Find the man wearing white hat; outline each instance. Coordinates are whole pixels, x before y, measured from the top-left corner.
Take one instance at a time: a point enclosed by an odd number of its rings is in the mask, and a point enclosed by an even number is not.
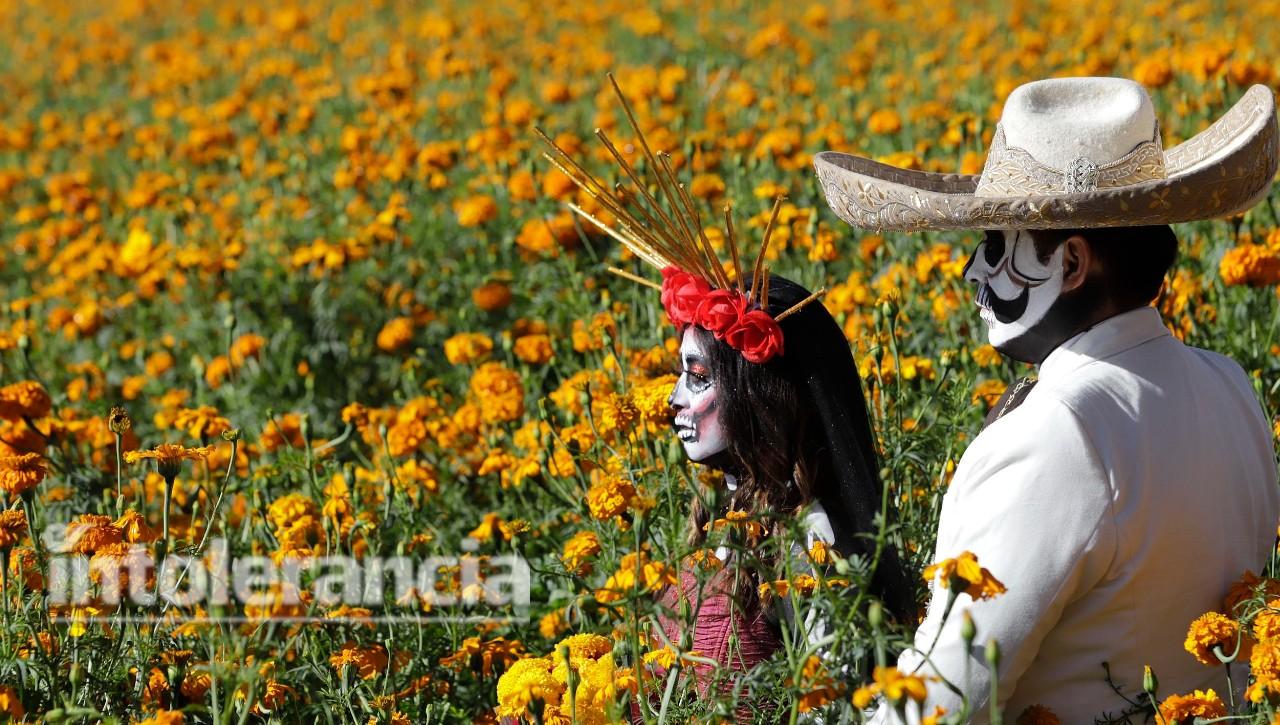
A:
[[[938,705],[959,713],[967,702],[972,722],[988,722],[992,679],[982,653],[988,639],[1000,646],[996,707],[1012,720],[1035,704],[1047,708],[1063,723],[1087,723],[1104,714],[1139,723],[1144,664],[1157,671],[1162,696],[1212,687],[1226,700],[1224,668],[1203,666],[1181,648],[1189,625],[1199,614],[1219,609],[1230,584],[1248,569],[1259,571],[1275,542],[1280,500],[1271,432],[1246,373],[1225,356],[1186,346],[1168,333],[1152,303],[1177,252],[1170,224],[1242,213],[1267,195],[1278,163],[1275,103],[1269,88],[1254,86],[1210,128],[1176,147],[1164,150],[1151,101],[1141,85],[1119,78],[1061,78],[1025,84],[1009,95],[981,176],[947,175],[901,169],[830,151],[815,156],[815,166],[832,210],[853,226],[879,230],[985,230],[966,270],[991,344],[1008,357],[1038,365],[1038,378],[1012,385],[961,459],[942,504],[935,561],[970,551],[1008,590],[979,602],[962,593],[945,623],[942,615],[950,592],[934,580],[928,614],[898,665],[902,671],[946,678],[964,697],[933,681],[924,714]],[[971,652],[961,636],[961,612],[968,610],[978,634]],[[892,721],[892,710],[885,704],[876,721]]]

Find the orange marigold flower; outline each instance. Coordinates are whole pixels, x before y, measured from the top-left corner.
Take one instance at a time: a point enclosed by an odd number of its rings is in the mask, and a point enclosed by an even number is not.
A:
[[[385,648],[380,644],[360,646],[351,641],[347,641],[339,651],[331,655],[329,664],[341,673],[344,667],[351,666],[359,677],[366,680],[375,677],[386,669],[389,662]]]
[[[1229,615],[1240,614],[1236,610],[1239,604],[1258,596],[1257,592],[1261,589],[1261,596],[1267,600],[1280,598],[1280,580],[1259,577],[1250,570],[1246,570],[1239,579],[1231,585],[1226,596],[1224,597],[1222,610]]]
[[[891,109],[883,109],[875,111],[869,118],[867,127],[870,132],[874,134],[889,134],[896,133],[901,130],[902,126],[901,118],[895,110]]]
[[[513,350],[518,359],[526,363],[536,365],[544,364],[550,361],[554,354],[550,336],[545,334],[532,334],[519,337],[514,341]]]
[[[414,324],[412,319],[408,317],[397,317],[387,321],[377,335],[376,341],[378,348],[386,352],[394,352],[402,348],[412,340],[414,332]]]
[[[27,531],[27,521],[25,512],[20,509],[7,509],[0,512],[0,550],[8,549],[15,545]]]
[[[447,339],[444,343],[445,358],[452,364],[465,364],[484,359],[493,351],[494,343],[490,337],[482,333],[459,333]]]
[[[896,707],[905,705],[909,701],[922,703],[928,694],[924,676],[904,674],[895,667],[886,667],[876,666],[873,671],[873,682],[855,691],[853,698],[854,705],[860,709],[868,707],[876,695],[882,695]]]
[[[1225,705],[1213,689],[1205,691],[1196,690],[1188,695],[1173,695],[1167,698],[1160,704],[1157,720],[1161,725],[1171,725],[1176,722],[1190,723],[1196,718],[1209,718],[1222,717],[1227,714]]]
[[[940,561],[927,567],[923,574],[925,581],[932,582],[940,573],[942,586],[957,591],[962,591],[975,599],[990,599],[1006,591],[1005,586],[993,576],[989,570],[980,566],[973,552],[964,551],[957,557]]]
[[[1196,619],[1190,624],[1183,648],[1204,665],[1217,666],[1222,663],[1214,653],[1214,648],[1219,648],[1225,656],[1235,652],[1240,632],[1238,624],[1233,620],[1217,612],[1207,612]]]
[[[207,458],[214,450],[213,446],[190,448],[177,444],[169,444],[165,443],[147,451],[129,451],[124,454],[124,461],[130,464],[134,464],[144,459],[152,459],[157,461],[157,470],[167,481],[176,478],[181,471],[183,460],[201,460]]]
[[[253,333],[247,333],[240,336],[232,343],[229,355],[231,363],[237,366],[243,365],[246,360],[257,357],[266,343],[266,337]]]
[[[597,535],[591,531],[579,531],[565,543],[561,559],[567,570],[583,575],[589,573],[590,567],[588,560],[601,551],[601,545]]]
[[[511,304],[513,297],[509,284],[501,281],[491,281],[473,289],[471,294],[473,303],[480,309],[489,312],[505,309]]]
[[[21,381],[0,388],[0,418],[11,420],[20,420],[24,418],[40,418],[49,414],[51,407],[51,398],[42,385],[34,381]]]
[[[5,491],[11,496],[19,496],[37,486],[47,476],[47,470],[43,457],[37,453],[24,453],[11,455],[0,455],[0,489]]]
[[[1272,599],[1267,602],[1265,607],[1256,614],[1253,623],[1253,635],[1258,642],[1273,640],[1280,638],[1280,599]]]
[[[148,525],[144,517],[136,511],[128,510],[112,524],[121,531],[125,540],[130,543],[150,543],[159,538],[159,532]]]
[[[204,377],[207,384],[213,389],[219,388],[230,374],[232,367],[230,360],[225,355],[219,355],[211,360],[205,368]]]
[[[637,497],[637,491],[633,483],[625,477],[616,475],[605,475],[587,491],[587,502],[591,515],[595,518],[601,520],[608,520],[625,513],[633,498]]]
[[[457,202],[454,206],[454,211],[458,218],[459,225],[465,227],[471,227],[478,226],[497,217],[498,207],[494,199],[486,195],[477,195]]]
[[[75,553],[92,554],[99,550],[123,542],[123,532],[117,528],[108,516],[93,514],[82,514],[68,524],[65,530],[65,539],[68,550]]]
[[[20,698],[14,688],[8,685],[0,685],[0,713],[6,714],[13,722],[18,722],[24,720],[25,715],[25,711]]]
[[[1220,263],[1219,271],[1224,283],[1230,285],[1270,286],[1280,283],[1280,252],[1274,251],[1264,245],[1252,244],[1244,244],[1227,251]]]

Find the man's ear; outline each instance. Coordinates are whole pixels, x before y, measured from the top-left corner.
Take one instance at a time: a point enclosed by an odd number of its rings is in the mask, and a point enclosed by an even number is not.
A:
[[[1062,258],[1063,272],[1062,292],[1067,292],[1075,290],[1084,284],[1095,261],[1089,244],[1083,236],[1077,234],[1069,237],[1062,243],[1063,254]]]

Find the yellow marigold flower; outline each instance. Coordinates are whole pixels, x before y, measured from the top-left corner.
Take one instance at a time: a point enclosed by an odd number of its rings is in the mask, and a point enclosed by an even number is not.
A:
[[[1001,357],[994,347],[988,344],[985,344],[972,351],[971,355],[975,363],[983,367],[992,367],[1000,363]]]
[[[1196,619],[1190,624],[1183,648],[1203,664],[1217,667],[1221,662],[1213,651],[1215,647],[1220,648],[1223,654],[1228,656],[1235,652],[1238,638],[1240,633],[1238,624],[1233,620],[1217,612],[1207,612]]]
[[[511,304],[513,297],[509,284],[502,281],[491,281],[473,289],[471,294],[473,303],[480,309],[489,312],[505,309]]]
[[[1272,599],[1267,602],[1265,607],[1256,614],[1253,623],[1253,637],[1260,642],[1280,638],[1280,599]]]
[[[578,532],[566,542],[563,549],[562,560],[567,570],[583,575],[589,573],[590,567],[588,561],[602,550],[598,537],[594,532],[585,530]]]
[[[267,518],[277,530],[282,529],[298,519],[305,517],[318,517],[319,510],[315,502],[302,493],[293,492],[280,497],[268,505]]]
[[[809,559],[816,565],[825,565],[831,562],[832,558],[832,550],[831,546],[821,539],[816,539],[808,552]]]
[[[661,424],[669,422],[674,415],[668,400],[678,376],[673,375],[665,375],[660,377],[646,380],[633,384],[630,390],[632,401],[642,420],[646,422]]]
[[[553,665],[549,659],[530,657],[514,662],[500,678],[497,685],[498,715],[505,718],[526,719],[531,717],[529,707],[536,701],[545,705],[556,706],[560,704],[565,687],[552,676]]]
[[[1273,640],[1256,643],[1250,654],[1250,671],[1253,676],[1261,680],[1280,680],[1280,641]]]
[[[513,350],[518,359],[526,363],[537,365],[544,364],[550,361],[554,355],[550,336],[545,334],[533,334],[519,337],[514,341]]]
[[[958,587],[964,587],[963,591],[976,600],[992,598],[1006,591],[1005,586],[994,577],[989,570],[980,566],[973,552],[965,551],[955,558],[945,559],[929,566],[925,569],[923,576],[926,582],[932,582],[940,574],[942,587],[960,591]]]
[[[891,109],[880,109],[871,114],[868,120],[867,130],[874,134],[889,134],[896,133],[901,130],[902,126],[901,118],[895,110]]]
[[[131,509],[124,512],[122,516],[114,522],[114,526],[121,530],[125,541],[132,543],[150,543],[159,538],[159,532],[148,525],[144,517],[139,513]]]
[[[106,547],[123,542],[123,532],[115,526],[109,516],[93,514],[82,514],[68,524],[65,530],[65,540],[69,550],[76,553],[91,554]]]
[[[481,333],[459,333],[447,339],[444,343],[444,350],[446,358],[451,364],[465,364],[484,359],[493,351],[494,343],[490,337]]]
[[[613,475],[605,475],[587,491],[587,501],[590,512],[593,517],[600,520],[609,520],[624,513],[633,499],[637,496],[637,491],[631,481],[623,476]]]
[[[1159,706],[1157,721],[1161,725],[1171,725],[1176,722],[1189,724],[1196,718],[1211,718],[1222,717],[1227,714],[1225,705],[1213,689],[1205,691],[1196,690],[1188,695],[1173,695],[1165,699]]]
[[[230,374],[232,367],[230,360],[225,355],[219,355],[214,358],[206,365],[204,373],[204,378],[207,384],[213,389],[219,388]]]
[[[414,324],[411,318],[402,316],[391,319],[383,326],[377,335],[376,341],[377,347],[385,352],[394,352],[402,348],[412,340],[414,332]]]
[[[178,411],[172,423],[175,427],[185,432],[193,438],[204,440],[218,436],[223,432],[232,428],[229,420],[219,415],[218,410],[212,406],[205,405],[194,409],[184,408]]]
[[[868,707],[877,695],[882,695],[896,707],[904,705],[907,701],[922,702],[928,694],[924,676],[902,674],[896,667],[886,667],[876,666],[873,672],[873,683],[856,690],[852,698],[855,706],[861,709]]]
[[[1269,286],[1280,283],[1280,252],[1274,251],[1263,245],[1247,243],[1231,249],[1226,253],[1220,263],[1219,272],[1225,284],[1231,285]]]
[[[1015,725],[1060,725],[1060,720],[1050,709],[1042,705],[1036,704],[1028,707],[1017,717]]]
[[[336,652],[330,656],[329,660],[332,667],[340,673],[344,667],[351,666],[359,677],[366,680],[373,678],[385,671],[389,662],[385,648],[380,644],[361,646],[349,640]]]
[[[1145,59],[1136,66],[1132,73],[1132,78],[1139,83],[1149,88],[1159,88],[1169,83],[1173,77],[1173,72],[1168,60],[1162,57],[1154,56]]]
[[[612,651],[613,647],[612,642],[606,637],[591,633],[580,633],[561,639],[554,648],[554,657],[560,657],[560,651],[562,647],[568,647],[570,659],[581,658],[596,659]]]
[[[0,418],[16,421],[26,418],[36,419],[48,415],[51,409],[51,398],[42,385],[34,381],[21,381],[0,388]]]
[[[213,446],[190,448],[177,444],[169,444],[165,443],[147,451],[129,451],[124,454],[124,461],[130,464],[135,464],[144,459],[154,459],[157,463],[157,469],[161,476],[168,480],[176,478],[181,471],[183,460],[201,460],[207,458],[214,450]]]
[[[456,202],[453,209],[458,218],[459,225],[465,227],[471,227],[478,226],[497,217],[498,207],[494,199],[486,195],[478,195]]]
[[[569,624],[565,617],[565,609],[562,608],[548,613],[540,618],[539,623],[539,633],[546,639],[550,639],[554,638],[563,632],[568,628]]]
[[[695,196],[710,200],[715,199],[721,196],[725,193],[726,187],[725,183],[719,175],[711,173],[703,173],[695,176],[690,185],[690,193]]]
[[[10,549],[20,540],[27,530],[27,519],[24,511],[20,509],[7,509],[0,512],[0,550]]]
[[[0,455],[0,489],[4,490],[12,497],[21,495],[37,486],[47,476],[47,469],[42,456],[37,453],[23,453],[11,455]]]
[[[704,530],[711,531],[728,526],[734,527],[739,526],[744,529],[749,541],[757,539],[765,534],[765,526],[759,521],[754,519],[749,512],[737,510],[727,511],[724,517],[716,519],[704,525]]]
[[[161,709],[154,712],[150,718],[139,721],[138,725],[182,725],[186,722],[183,712],[178,710],[167,710]]]
[[[489,362],[481,365],[472,376],[470,382],[470,389],[481,407],[482,417],[486,423],[498,423],[516,420],[524,413],[524,393],[518,373],[497,362]]]
[[[264,337],[255,333],[247,333],[239,336],[232,344],[229,353],[229,358],[233,365],[241,367],[248,359],[257,358],[267,341]]]
[[[1005,382],[997,380],[985,380],[977,385],[971,397],[971,402],[975,404],[982,403],[988,408],[992,407],[998,402],[1001,395],[1003,395],[1007,387]]]

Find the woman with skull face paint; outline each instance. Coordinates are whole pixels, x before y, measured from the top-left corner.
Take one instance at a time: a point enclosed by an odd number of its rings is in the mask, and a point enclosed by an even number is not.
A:
[[[708,524],[732,511],[774,516],[766,536],[781,536],[787,518],[805,515],[806,545],[792,544],[792,563],[805,566],[805,549],[820,539],[843,555],[874,559],[874,518],[880,510],[882,492],[871,427],[853,357],[839,325],[822,305],[809,305],[780,321],[786,352],[765,363],[752,363],[712,331],[693,323],[681,327],[680,374],[668,400],[675,412],[673,425],[689,459],[723,470],[726,490],[710,497],[719,510],[712,510],[695,498],[690,516],[688,543],[695,547],[706,541]],[[782,645],[778,627],[795,617],[786,598],[779,598],[779,612],[761,600],[758,589],[762,580],[782,577],[780,555],[764,556],[765,576],[753,568],[727,566],[701,587],[691,572],[683,572],[680,587],[671,587],[660,596],[666,607],[678,613],[682,597],[695,607],[700,591],[702,599],[688,633],[676,618],[663,617],[659,623],[668,639],[678,643],[684,633],[687,645],[730,670],[747,670]],[[893,615],[905,619],[915,614],[914,594],[895,551],[890,547],[880,554],[871,583],[871,591]],[[775,317],[810,294],[804,288],[775,274],[771,279],[767,312]],[[811,641],[823,635],[823,624],[810,613],[804,623]],[[735,553],[724,545],[715,552],[720,560],[734,562]],[[737,652],[728,650],[729,634],[736,631],[740,644]],[[705,681],[712,668],[699,666],[694,668]]]
[[[695,498],[689,520],[688,544],[704,545],[710,524],[734,514],[768,523],[756,540],[737,541],[757,559],[752,567],[728,546],[716,551],[723,565],[702,585],[691,568],[682,571],[678,584],[660,593],[665,612],[680,613],[686,601],[694,618],[686,624],[671,616],[660,616],[659,627],[666,638],[719,664],[693,666],[697,688],[705,693],[714,674],[749,669],[782,646],[781,627],[795,616],[780,602],[776,608],[761,598],[760,583],[784,577],[788,557],[798,565],[807,565],[805,549],[820,539],[846,557],[858,556],[871,565],[869,589],[890,614],[904,620],[915,615],[914,590],[892,545],[877,553],[874,541],[884,490],[878,474],[872,429],[852,354],[841,328],[821,304],[811,304],[821,295],[770,273],[763,263],[782,199],[776,200],[753,266],[743,269],[729,209],[724,210],[730,262],[720,261],[703,230],[702,222],[664,155],[653,153],[617,84],[613,84],[656,185],[647,184],[603,132],[596,131],[636,189],[603,184],[542,133],[553,154],[546,157],[616,219],[613,227],[572,204],[575,213],[621,242],[640,259],[663,272],[661,286],[623,270],[609,268],[621,276],[660,289],[662,305],[681,336],[680,376],[669,398],[676,433],[689,458],[724,472],[725,489]],[[785,524],[803,514],[808,532],[804,546],[783,547]],[[805,624],[811,639],[816,632],[812,618]],[[760,715],[743,707],[739,719]]]

